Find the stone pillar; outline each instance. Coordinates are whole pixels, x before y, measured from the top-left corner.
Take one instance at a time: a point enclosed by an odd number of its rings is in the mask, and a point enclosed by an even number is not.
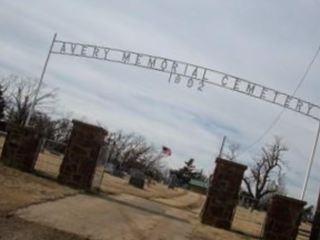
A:
[[[242,179],[247,166],[234,162],[218,158],[217,157],[216,163],[216,167],[209,187],[206,201],[201,213],[201,221],[203,224],[212,225],[216,227],[226,229],[230,229],[232,222],[236,206],[237,206]]]
[[[98,188],[101,182],[103,173],[104,161],[105,158],[100,154],[105,142],[105,138],[107,135],[107,131],[103,128],[82,122],[73,120],[73,127],[72,131],[60,170],[58,181],[71,186],[88,190],[92,190],[93,187]]]
[[[319,194],[317,206],[316,212],[315,213],[313,222],[312,227],[310,238],[310,240],[319,240],[320,238],[320,192]]]
[[[41,138],[40,134],[33,128],[29,127],[10,125],[8,128],[7,136],[6,137],[1,156],[1,161],[5,164],[12,167],[17,168],[24,171],[31,172],[33,171],[36,162],[40,151]]]
[[[306,203],[302,201],[295,199],[279,195],[277,195],[272,198],[270,205],[269,205],[265,222],[264,227],[263,240],[293,240],[297,237],[302,214],[303,208]]]

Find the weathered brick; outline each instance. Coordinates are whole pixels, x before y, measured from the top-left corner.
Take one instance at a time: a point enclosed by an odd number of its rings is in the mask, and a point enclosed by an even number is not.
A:
[[[41,143],[41,136],[34,128],[15,125],[8,126],[8,130],[1,156],[1,161],[5,164],[12,167],[17,168],[21,170],[31,172],[33,171],[40,151]]]
[[[310,240],[319,240],[320,238],[320,193],[318,199],[317,207],[314,218],[313,222],[312,227],[310,238]]]
[[[100,183],[99,179],[102,178],[104,163],[104,156],[101,156],[100,152],[105,143],[105,138],[107,135],[107,131],[103,128],[82,122],[73,120],[73,128],[61,167],[58,179],[62,183],[87,190],[91,190],[94,188],[99,188]]]
[[[238,202],[238,196],[241,185],[242,180],[244,173],[247,168],[246,166],[238,163],[218,158],[217,157],[216,166],[211,182],[210,186],[208,190],[208,195],[203,209],[201,215],[201,221],[203,224],[212,225],[219,228],[230,229],[232,223],[234,212]]]
[[[303,208],[306,202],[291,198],[279,195],[275,195],[272,199],[270,204],[268,208],[267,214],[264,226],[263,237],[264,240],[292,240],[296,239],[301,219],[301,215],[303,210]]]

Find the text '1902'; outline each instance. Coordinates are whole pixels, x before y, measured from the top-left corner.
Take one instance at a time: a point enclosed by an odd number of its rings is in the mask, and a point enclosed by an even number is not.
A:
[[[320,107],[307,101],[301,99],[279,91],[231,75],[204,67],[184,62],[156,56],[140,53],[118,49],[87,44],[77,43],[55,40],[53,49],[51,53],[58,54],[90,58],[136,66],[143,68],[164,72],[169,74],[169,83],[173,83],[178,84],[184,81],[187,88],[194,88],[201,91],[209,84],[242,93],[252,97],[260,99],[283,107],[305,115],[314,119],[320,120]]]

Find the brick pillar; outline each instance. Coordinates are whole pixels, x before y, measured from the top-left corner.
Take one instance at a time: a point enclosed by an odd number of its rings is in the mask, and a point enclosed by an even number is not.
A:
[[[206,201],[201,213],[201,223],[225,229],[230,229],[233,220],[234,212],[238,202],[238,196],[241,185],[242,180],[244,173],[247,168],[246,166],[238,163],[218,158],[217,157],[216,163],[216,167],[212,178],[210,187],[209,187]]]
[[[270,205],[269,205],[265,222],[264,227],[263,240],[292,240],[296,239],[301,219],[301,215],[303,208],[306,203],[302,201],[295,199],[279,195],[277,195],[272,198]]]
[[[6,137],[1,156],[1,161],[5,164],[12,167],[17,168],[21,170],[29,172],[33,171],[36,162],[40,151],[41,137],[40,135],[34,128],[21,126],[12,125],[8,127],[7,137]]]
[[[319,240],[320,238],[320,192],[319,195],[318,200],[317,207],[314,218],[313,222],[312,227],[310,238],[310,240]]]
[[[59,182],[72,186],[88,190],[92,190],[93,187],[99,187],[100,182],[96,183],[97,178],[102,178],[103,171],[101,171],[101,166],[105,164],[102,160],[100,152],[105,142],[105,138],[107,135],[107,131],[103,128],[82,122],[73,120],[73,129],[70,138],[60,170],[58,178]],[[98,174],[102,176],[97,176]]]

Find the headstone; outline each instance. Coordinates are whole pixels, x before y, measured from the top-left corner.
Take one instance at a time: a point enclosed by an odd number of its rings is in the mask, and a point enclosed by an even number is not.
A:
[[[39,133],[35,129],[31,127],[17,126],[12,125],[8,127],[7,137],[6,137],[1,156],[1,161],[5,164],[12,167],[17,168],[24,171],[31,172],[33,171],[40,151],[41,143],[41,137]]]
[[[141,170],[137,169],[133,169],[130,171],[130,175],[129,184],[141,189],[145,188],[144,187],[145,181],[145,175]]]
[[[226,229],[230,229],[234,215],[235,210],[238,203],[238,197],[240,189],[243,176],[247,166],[234,162],[218,158],[217,157],[216,163],[216,167],[213,176],[212,176],[207,195],[207,198],[201,213],[201,222],[204,224],[211,225],[220,228]]]
[[[63,160],[58,178],[59,182],[75,187],[87,190],[93,190],[99,187],[102,177],[105,163],[105,159],[101,153],[103,147],[105,143],[105,138],[107,135],[107,131],[100,127],[75,120],[73,120],[73,128],[71,134]]]
[[[170,174],[170,180],[169,178],[168,188],[170,189],[174,189],[177,185],[177,175],[173,173],[174,174]]]
[[[320,240],[320,194],[319,194],[317,206],[317,208],[315,213],[313,222],[312,227],[310,238],[310,240]]]
[[[306,202],[291,198],[279,195],[277,195],[272,198],[270,205],[269,205],[265,222],[264,227],[263,240],[292,240],[296,239],[298,232],[302,214],[303,208]]]

